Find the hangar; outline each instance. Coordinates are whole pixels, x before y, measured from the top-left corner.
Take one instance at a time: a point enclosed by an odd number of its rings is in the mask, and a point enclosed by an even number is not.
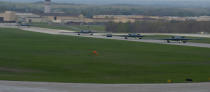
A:
[[[4,17],[0,17],[0,22],[3,22],[4,21]]]

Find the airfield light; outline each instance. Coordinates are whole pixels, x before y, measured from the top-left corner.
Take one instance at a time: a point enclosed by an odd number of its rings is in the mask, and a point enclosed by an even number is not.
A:
[[[166,82],[171,83],[172,83],[172,80],[169,80]]]

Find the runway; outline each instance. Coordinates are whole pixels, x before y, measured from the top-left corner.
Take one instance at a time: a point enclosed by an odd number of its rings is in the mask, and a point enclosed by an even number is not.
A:
[[[103,36],[106,34],[104,33],[96,33],[92,36],[87,34],[83,35],[84,34],[80,35],[79,36],[84,37],[98,38],[105,39],[120,40],[130,41],[141,42],[151,43],[164,44],[172,45],[187,46],[199,47],[210,48],[210,44],[204,43],[194,43],[190,42],[186,43],[168,43],[162,40],[158,40],[144,39],[135,39],[133,38],[125,39],[122,37],[113,36],[115,37],[109,37]],[[19,28],[23,30],[30,31],[44,33],[50,34],[63,35],[78,36],[78,35],[76,34],[78,33],[73,33],[73,31],[62,30],[50,29],[45,28],[29,27],[31,28],[24,27]],[[196,37],[210,37],[209,35],[205,35],[191,34],[182,34],[186,36],[186,35]],[[155,35],[153,34],[144,34],[147,35]],[[164,35],[165,35],[167,34],[162,34]],[[161,35],[161,34],[157,34],[160,35]],[[179,34],[174,34],[177,35]]]
[[[11,81],[0,81],[0,92],[209,92],[210,90],[210,83],[183,83],[165,84],[90,84],[72,83],[58,83],[40,82],[29,82]]]

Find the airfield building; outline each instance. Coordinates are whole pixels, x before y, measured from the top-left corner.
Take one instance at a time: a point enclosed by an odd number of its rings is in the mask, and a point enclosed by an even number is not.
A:
[[[73,23],[77,24],[85,22],[92,22],[92,21],[86,18],[82,15],[75,15],[64,13],[48,13],[46,14],[41,14],[42,17],[46,19],[50,22],[57,23]]]
[[[155,21],[159,20],[168,21],[174,21],[172,20],[179,21],[185,21],[189,20],[200,21],[210,21],[210,16],[191,17],[185,17],[167,16],[152,16],[134,15],[95,15],[91,18],[87,18],[85,17],[81,14],[70,14],[62,12],[52,12],[51,9],[51,0],[45,0],[44,5],[44,13],[37,14],[31,13],[18,13],[11,11],[5,11],[4,13],[0,13],[0,22],[17,22],[21,21],[28,22],[48,22],[66,24],[79,24],[83,23],[96,24],[110,22],[114,22],[118,23],[121,22],[123,23],[141,21]]]
[[[11,23],[9,22],[13,23],[11,22],[16,22],[17,19],[16,12],[10,11],[5,11],[4,13],[0,13],[0,22],[6,22]]]
[[[47,22],[47,20],[46,19],[41,17],[39,14],[29,13],[16,13],[16,15],[18,18],[17,22],[18,21],[31,22]]]

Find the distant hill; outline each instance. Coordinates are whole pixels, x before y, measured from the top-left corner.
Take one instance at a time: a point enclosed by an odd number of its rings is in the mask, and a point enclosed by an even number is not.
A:
[[[53,4],[59,4],[57,5],[63,4],[61,5],[70,4],[86,4],[101,5],[101,4],[105,5],[109,4],[110,5],[132,5],[141,6],[154,7],[158,6],[156,7],[164,7],[164,8],[168,7],[185,8],[209,8],[210,6],[210,0],[51,0],[55,3]],[[15,2],[32,2],[36,4],[40,4],[43,3],[44,0],[0,0],[1,1],[5,1],[10,2],[8,1]]]
[[[210,1],[208,0],[52,0],[53,2],[68,3],[75,3],[90,4],[141,4],[139,5],[146,4],[160,4],[169,5],[167,4],[172,5],[195,5],[197,6],[208,5],[206,4],[210,5]],[[30,2],[45,1],[43,0],[0,0],[1,1],[5,1],[20,2]]]
[[[173,0],[146,0],[148,1],[142,0],[130,0],[130,2],[127,0],[112,0],[114,1],[108,0],[68,0],[68,3],[63,2],[66,0],[55,0],[51,0],[54,2],[52,6],[52,11],[57,12],[64,12],[72,14],[82,14],[87,17],[91,17],[94,15],[136,15],[157,16],[210,16],[210,1],[200,0],[199,2],[195,1],[189,1],[185,0],[181,1]],[[43,0],[0,0],[1,1],[6,1],[8,2],[0,2],[0,12],[2,12],[6,10],[9,10],[21,12],[25,12],[42,13],[43,11]],[[11,1],[14,3],[10,3],[7,1]],[[88,4],[94,4],[92,5],[86,5]],[[101,4],[106,4],[104,5],[99,5]],[[123,1],[124,2],[119,2],[119,1]],[[26,3],[26,2],[30,2],[31,3]],[[23,3],[18,3],[21,2]]]

